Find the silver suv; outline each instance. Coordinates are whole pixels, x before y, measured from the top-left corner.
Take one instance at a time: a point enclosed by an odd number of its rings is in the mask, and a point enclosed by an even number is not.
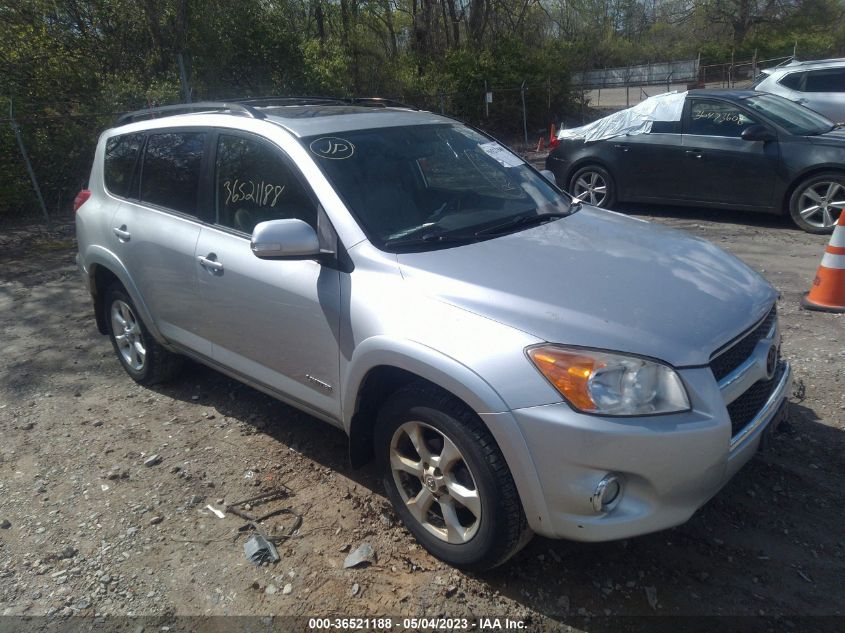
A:
[[[81,273],[91,292],[99,331],[110,336],[119,361],[134,380],[146,385],[174,377],[183,357],[193,358],[345,430],[355,466],[375,458],[390,500],[409,529],[432,554],[457,567],[480,570],[503,563],[535,534],[594,542],[629,537],[683,524],[747,462],[783,415],[791,378],[789,365],[780,360],[775,291],[760,275],[707,241],[577,202],[498,142],[452,119],[408,108],[294,100],[193,106],[195,112],[121,124],[99,138],[88,191],[79,195],[76,219]]]
[[[816,111],[837,122],[845,122],[845,58],[813,61],[793,61],[786,65],[764,70],[752,85],[753,89],[782,96]]]

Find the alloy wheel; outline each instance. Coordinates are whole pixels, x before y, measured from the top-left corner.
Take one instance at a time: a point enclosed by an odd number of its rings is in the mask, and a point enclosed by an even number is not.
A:
[[[838,182],[832,181],[821,181],[810,185],[802,191],[798,201],[798,213],[805,222],[817,228],[832,228],[837,221],[840,214],[845,208],[845,186]]]
[[[120,354],[127,365],[137,372],[142,370],[146,361],[146,349],[144,345],[140,324],[131,307],[125,301],[117,300],[112,303],[110,314],[111,318],[112,332]]]
[[[397,489],[410,514],[429,532],[441,540],[451,544],[462,544],[473,538],[478,530],[482,514],[481,498],[472,473],[466,461],[454,442],[437,429],[421,422],[409,421],[397,428],[392,437],[390,448],[390,466]]]
[[[601,206],[607,197],[607,184],[602,175],[594,171],[585,171],[576,179],[573,194],[579,200],[595,206]]]

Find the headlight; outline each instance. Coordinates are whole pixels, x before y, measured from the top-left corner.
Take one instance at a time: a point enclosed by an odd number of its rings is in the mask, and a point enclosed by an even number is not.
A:
[[[690,410],[690,404],[685,389],[677,372],[665,364],[633,356],[552,345],[528,348],[526,353],[539,370],[572,406],[581,411],[589,413],[619,416],[633,416],[669,413]]]

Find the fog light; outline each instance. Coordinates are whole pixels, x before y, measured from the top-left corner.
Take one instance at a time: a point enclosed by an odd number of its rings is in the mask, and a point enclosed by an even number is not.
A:
[[[608,474],[598,483],[591,499],[592,505],[596,512],[609,512],[616,504],[621,496],[621,483],[615,475]]]

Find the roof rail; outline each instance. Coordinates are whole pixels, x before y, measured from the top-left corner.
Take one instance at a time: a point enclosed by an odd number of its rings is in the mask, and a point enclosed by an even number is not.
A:
[[[258,107],[289,106],[292,105],[344,105],[348,102],[341,98],[313,96],[264,96],[262,97],[256,97],[232,99],[231,102],[242,104],[249,106]]]
[[[417,108],[393,99],[376,97],[336,97],[314,96],[266,96],[253,98],[233,99],[231,102],[257,107],[289,106],[296,105],[358,105],[364,107],[399,107],[417,110]]]
[[[388,107],[400,107],[415,110],[419,110],[416,107],[391,98],[369,97],[355,97],[348,100],[355,105]]]
[[[124,114],[117,119],[117,126],[137,121],[157,118],[157,116],[167,116],[186,113],[232,111],[257,119],[264,119],[265,115],[246,104],[232,101],[225,102],[200,102],[188,104],[179,104],[153,107]]]
[[[836,64],[840,64],[845,63],[845,58],[835,58],[811,60],[799,60],[794,57],[778,65],[777,68],[788,66],[808,66],[813,65]]]

